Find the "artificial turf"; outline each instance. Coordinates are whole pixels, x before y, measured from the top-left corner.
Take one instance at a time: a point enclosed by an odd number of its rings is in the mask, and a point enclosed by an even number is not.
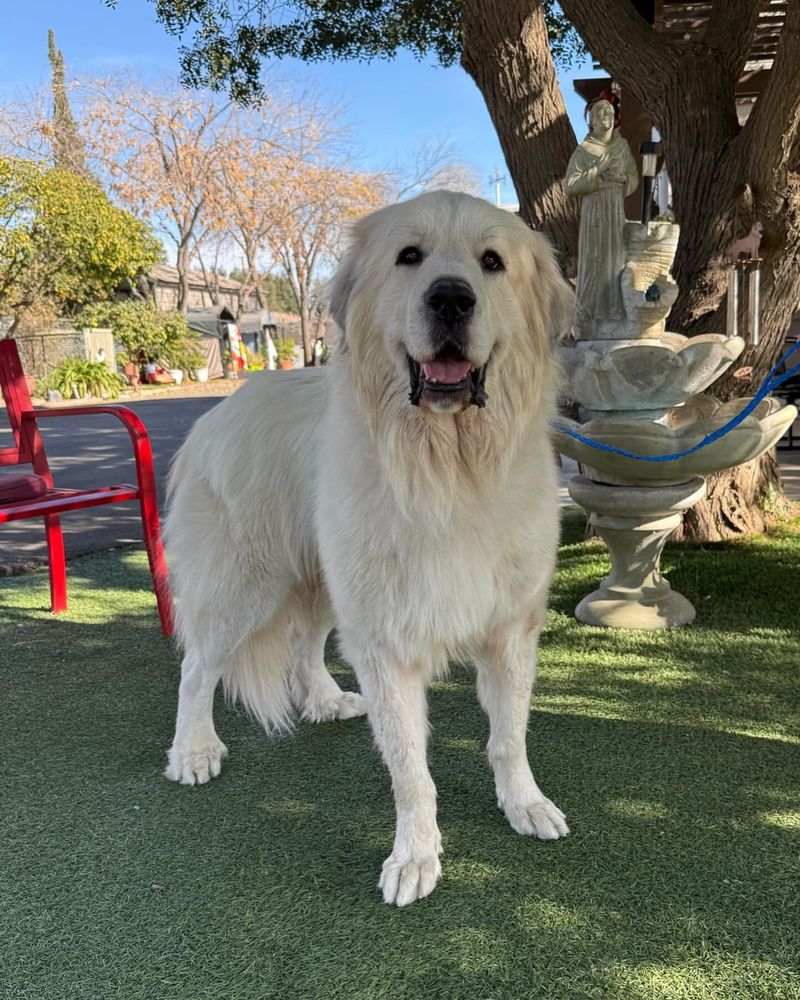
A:
[[[614,632],[578,626],[570,611],[608,567],[601,543],[581,541],[575,519],[569,525],[542,647],[529,746],[537,780],[566,812],[573,831],[567,840],[545,844],[514,835],[496,806],[483,747],[488,733],[469,671],[459,667],[431,693],[431,757],[445,851],[443,880],[430,898],[402,911],[382,905],[375,884],[391,845],[393,813],[389,782],[364,721],[298,726],[293,736],[268,739],[251,721],[219,702],[217,728],[231,750],[221,778],[198,790],[176,786],[159,777],[175,709],[178,657],[170,641],[161,637],[143,554],[132,549],[85,557],[70,564],[70,612],[49,616],[45,573],[0,582],[0,664],[3,687],[0,788],[0,996],[5,1000],[293,1000],[297,998],[491,1000],[800,998],[800,696],[800,536],[788,529],[771,538],[702,547],[668,546],[662,565],[673,584],[698,606],[698,625],[675,632]],[[354,681],[331,647],[330,666],[345,687]]]

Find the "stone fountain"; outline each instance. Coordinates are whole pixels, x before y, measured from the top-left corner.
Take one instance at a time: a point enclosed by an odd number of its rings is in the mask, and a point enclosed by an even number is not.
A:
[[[751,401],[743,397],[723,404],[704,391],[730,367],[746,346],[742,337],[711,334],[690,338],[666,331],[666,318],[679,291],[670,274],[680,228],[672,222],[649,221],[646,209],[641,222],[625,221],[621,206],[630,181],[618,167],[626,151],[616,152],[617,165],[604,165],[602,121],[592,108],[592,132],[572,156],[565,180],[566,192],[583,198],[580,239],[575,338],[562,352],[567,396],[578,403],[578,421],[561,421],[590,440],[640,455],[655,457],[683,452],[729,421]],[[583,471],[569,485],[570,496],[590,514],[590,522],[608,546],[612,572],[576,607],[576,617],[585,624],[650,629],[682,626],[694,620],[696,611],[688,599],[672,590],[658,568],[666,540],[681,522],[684,512],[705,497],[705,476],[754,459],[775,444],[797,416],[797,409],[769,398],[725,436],[691,455],[667,462],[643,461],[600,450],[559,432],[557,448],[580,463]],[[605,140],[610,150],[625,141],[617,136]],[[609,254],[619,263],[608,273]]]

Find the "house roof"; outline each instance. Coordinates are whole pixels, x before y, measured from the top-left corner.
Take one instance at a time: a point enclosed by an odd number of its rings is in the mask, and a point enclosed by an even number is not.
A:
[[[207,289],[209,283],[217,284],[221,290],[238,292],[241,288],[241,283],[225,276],[208,274],[208,279],[201,271],[191,270],[189,274],[189,287]],[[164,284],[178,284],[178,270],[174,266],[159,264],[153,266],[149,272],[151,277]]]
[[[265,327],[275,326],[276,324],[274,317],[270,310],[256,310],[241,313],[236,321],[241,333],[245,334],[258,333]]]

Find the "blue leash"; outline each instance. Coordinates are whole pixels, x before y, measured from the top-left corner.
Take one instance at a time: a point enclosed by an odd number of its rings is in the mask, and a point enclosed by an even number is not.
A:
[[[630,458],[650,462],[663,462],[675,460],[697,452],[722,437],[746,419],[757,407],[764,398],[795,375],[800,374],[800,362],[782,373],[780,369],[800,346],[800,341],[790,347],[776,363],[749,404],[726,424],[706,436],[694,446],[686,450],[671,454],[656,456],[644,456],[590,439],[562,423],[554,424],[557,430],[593,448]]]

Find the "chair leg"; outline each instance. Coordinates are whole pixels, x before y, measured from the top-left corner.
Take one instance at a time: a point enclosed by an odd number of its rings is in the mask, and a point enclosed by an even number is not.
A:
[[[140,499],[144,540],[147,553],[162,631],[165,636],[171,636],[175,633],[173,601],[169,584],[166,560],[162,542],[155,491],[145,488],[141,488]]]
[[[45,515],[48,551],[51,600],[51,612],[59,613],[67,610],[66,568],[64,542],[59,516],[55,514]]]

